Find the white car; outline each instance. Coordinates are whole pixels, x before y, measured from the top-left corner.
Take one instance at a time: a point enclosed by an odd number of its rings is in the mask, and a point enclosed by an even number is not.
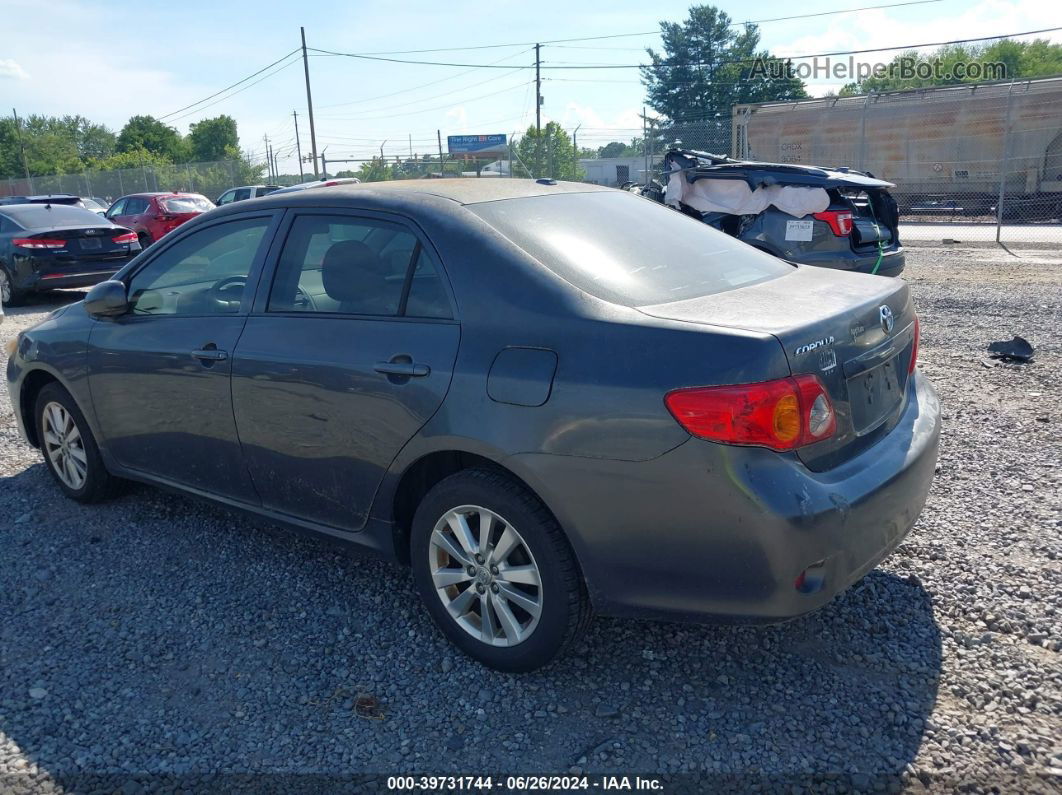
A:
[[[220,196],[219,196],[215,203],[217,207],[230,203],[263,196],[267,195],[278,190],[280,186],[272,185],[251,185],[231,188]]]
[[[349,177],[345,178],[324,178],[309,181],[278,189],[275,193],[285,193],[317,188],[329,187],[344,184],[360,184],[361,180],[354,177]]]

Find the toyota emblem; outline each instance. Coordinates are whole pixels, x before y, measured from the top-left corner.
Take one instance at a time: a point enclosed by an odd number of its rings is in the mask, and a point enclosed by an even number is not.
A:
[[[885,333],[889,333],[893,330],[895,323],[894,315],[888,305],[882,305],[879,309],[879,315],[881,327]]]

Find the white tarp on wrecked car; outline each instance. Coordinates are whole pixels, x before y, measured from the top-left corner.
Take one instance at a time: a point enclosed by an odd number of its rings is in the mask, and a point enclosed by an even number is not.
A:
[[[665,203],[677,208],[680,202],[702,213],[715,212],[737,215],[757,215],[772,205],[784,212],[797,218],[824,211],[830,206],[830,199],[825,188],[775,185],[758,187],[754,190],[742,179],[711,178],[705,177],[689,182],[684,171],[676,170],[670,174],[664,198]]]

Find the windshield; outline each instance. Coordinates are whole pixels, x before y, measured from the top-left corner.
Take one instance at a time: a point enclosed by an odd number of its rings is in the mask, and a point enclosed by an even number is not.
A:
[[[723,292],[781,276],[791,271],[791,266],[679,212],[623,191],[605,191],[585,193],[570,193],[470,204],[468,208],[566,281],[603,300],[627,306],[640,306],[678,301]]]
[[[215,206],[203,196],[184,196],[164,199],[160,200],[166,212],[177,214],[184,213],[199,213],[208,211]]]

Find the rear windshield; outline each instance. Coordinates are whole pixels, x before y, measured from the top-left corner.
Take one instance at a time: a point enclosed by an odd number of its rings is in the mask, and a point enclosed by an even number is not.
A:
[[[718,293],[778,277],[792,271],[789,265],[677,211],[619,190],[587,193],[571,193],[487,202],[466,207],[561,277],[591,295],[620,305],[637,306],[672,302]]]
[[[107,221],[102,220],[99,215],[91,211],[77,206],[64,205],[27,204],[25,205],[10,205],[0,207],[0,213],[13,220],[24,229],[46,228],[64,225],[107,225]]]
[[[185,197],[179,197],[167,198],[160,200],[166,212],[175,213],[205,212],[215,207],[212,203],[204,197],[198,196],[189,196]]]

